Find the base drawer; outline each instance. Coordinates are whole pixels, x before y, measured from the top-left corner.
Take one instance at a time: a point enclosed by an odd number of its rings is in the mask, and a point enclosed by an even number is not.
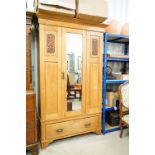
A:
[[[99,128],[99,118],[100,117],[97,116],[93,117],[82,119],[77,120],[69,121],[53,124],[47,124],[45,128],[46,135],[46,139],[48,139],[60,137],[66,136],[71,134],[75,134],[79,132],[84,132],[90,130],[95,130]]]

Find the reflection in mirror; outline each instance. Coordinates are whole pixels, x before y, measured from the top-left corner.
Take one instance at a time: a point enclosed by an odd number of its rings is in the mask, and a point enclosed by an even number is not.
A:
[[[81,111],[82,95],[82,35],[78,34],[67,33],[66,36],[66,41],[67,59],[67,111]]]

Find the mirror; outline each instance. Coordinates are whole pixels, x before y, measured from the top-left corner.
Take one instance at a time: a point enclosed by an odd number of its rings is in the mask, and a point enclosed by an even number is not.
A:
[[[81,111],[82,97],[82,35],[78,34],[68,33],[66,35],[66,44],[67,62],[67,97],[66,95],[67,101],[67,111]]]

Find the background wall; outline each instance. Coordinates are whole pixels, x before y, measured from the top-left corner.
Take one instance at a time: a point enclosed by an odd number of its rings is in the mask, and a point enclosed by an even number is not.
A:
[[[108,19],[107,21],[115,19],[113,20],[117,20],[120,21],[121,24],[123,24],[127,22],[129,22],[128,10],[129,8],[129,0],[105,0],[107,4],[107,15]]]

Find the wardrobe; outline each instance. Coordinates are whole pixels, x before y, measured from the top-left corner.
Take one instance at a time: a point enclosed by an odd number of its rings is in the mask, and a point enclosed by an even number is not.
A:
[[[104,25],[100,24],[88,23],[84,21],[76,19],[62,18],[44,13],[37,13],[39,28],[39,83],[40,87],[39,91],[40,95],[40,108],[41,144],[42,148],[47,147],[51,142],[55,140],[77,135],[92,132],[97,134],[101,134],[102,88],[102,65],[103,43],[103,39]]]

